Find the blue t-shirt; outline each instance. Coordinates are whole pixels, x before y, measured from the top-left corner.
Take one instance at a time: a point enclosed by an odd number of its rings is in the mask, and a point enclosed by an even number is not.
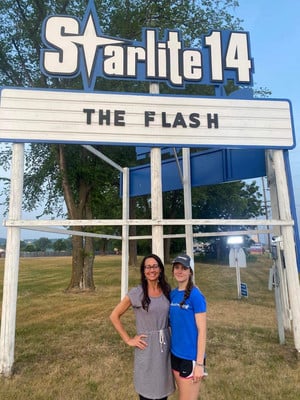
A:
[[[178,288],[171,291],[170,315],[171,337],[171,353],[180,358],[191,360],[196,360],[197,354],[197,347],[198,331],[195,318],[195,313],[202,313],[206,312],[206,300],[204,296],[197,287],[193,287],[189,297],[185,302],[181,308],[179,303],[183,300],[184,294],[184,290],[178,290]]]

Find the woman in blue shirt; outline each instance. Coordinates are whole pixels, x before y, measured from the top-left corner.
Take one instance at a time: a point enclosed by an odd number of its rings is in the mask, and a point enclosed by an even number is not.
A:
[[[179,395],[179,400],[197,400],[200,388],[200,382],[206,376],[205,365],[206,329],[206,301],[204,296],[198,288],[193,284],[193,270],[191,266],[191,260],[188,255],[183,254],[176,257],[173,263],[173,275],[177,282],[178,287],[171,292],[170,316],[171,336],[171,363],[175,379],[178,387]]]

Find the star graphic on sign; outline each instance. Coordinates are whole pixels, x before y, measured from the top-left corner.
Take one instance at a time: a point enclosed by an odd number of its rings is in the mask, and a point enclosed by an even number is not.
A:
[[[110,37],[106,37],[98,34],[95,27],[95,22],[92,13],[90,12],[82,34],[80,35],[68,36],[72,39],[73,43],[82,46],[85,62],[88,79],[90,80],[91,78],[98,48],[108,45],[124,44],[129,42],[123,39],[115,39]]]

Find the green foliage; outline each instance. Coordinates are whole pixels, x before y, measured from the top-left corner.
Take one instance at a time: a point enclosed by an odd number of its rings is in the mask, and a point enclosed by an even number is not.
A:
[[[69,239],[57,239],[53,244],[53,250],[56,251],[62,251],[71,250],[72,246],[71,240]]]
[[[50,252],[53,250],[58,252],[61,251],[65,251],[69,250],[69,252],[72,248],[72,243],[70,239],[63,239],[51,240],[46,237],[42,237],[38,239],[33,240],[29,244],[28,241],[21,241],[20,246],[21,252],[43,252],[50,251]]]
[[[35,245],[31,243],[29,244],[25,244],[21,245],[21,251],[32,252],[33,252],[37,251]]]
[[[122,214],[122,204],[119,192],[119,172],[81,146],[77,145],[49,144],[32,144],[26,148],[26,170],[24,180],[24,207],[28,212],[44,205],[42,215],[54,215],[76,219],[120,218]],[[94,0],[103,34],[141,41],[142,27],[159,27],[159,35],[163,35],[164,29],[179,29],[186,46],[201,47],[201,36],[213,29],[241,29],[241,20],[232,15],[239,2],[235,0],[175,0],[144,1],[114,0]],[[80,76],[71,80],[45,77],[40,73],[39,63],[42,23],[47,16],[55,14],[76,16],[81,20],[87,5],[87,1],[65,0],[40,1],[34,0],[3,0],[0,4],[0,21],[2,29],[0,36],[0,85],[75,90],[83,88]],[[246,187],[241,182],[225,186],[193,189],[193,218],[248,218],[259,215],[259,199],[255,198],[253,186]],[[137,164],[134,147],[97,145],[93,146],[122,167],[129,167]],[[95,89],[104,91],[149,92],[148,84],[98,78]],[[164,218],[183,218],[183,195],[178,191],[164,194]],[[185,90],[170,89],[166,84],[160,84],[160,93],[173,93],[203,95],[214,95],[214,87],[198,85],[187,85]],[[151,212],[148,196],[136,199],[136,217],[150,217]],[[121,227],[88,227],[87,231],[110,234],[121,234]],[[171,251],[175,252],[183,246],[183,240],[172,243]],[[167,227],[168,234],[183,232],[183,227]],[[150,234],[150,227],[139,227],[136,234]],[[7,156],[1,153],[0,160],[7,165]],[[144,250],[149,247],[149,240],[141,244]],[[229,84],[227,90],[229,92],[236,89]],[[101,246],[106,247],[106,241],[102,240]],[[86,252],[81,254],[90,254],[90,249]]]
[[[213,218],[236,219],[248,219],[263,215],[264,212],[261,198],[262,196],[255,181],[249,184],[243,181],[234,182],[197,188],[193,188],[193,195],[195,199],[193,202],[193,212],[194,218]]]
[[[37,251],[45,251],[51,247],[52,247],[52,245],[51,240],[45,237],[42,237],[35,241],[35,246]]]

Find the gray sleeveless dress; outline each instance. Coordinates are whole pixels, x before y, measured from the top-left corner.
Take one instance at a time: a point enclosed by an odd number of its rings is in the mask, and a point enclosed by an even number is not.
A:
[[[168,326],[169,308],[169,302],[163,294],[158,297],[150,297],[151,301],[148,312],[143,309],[141,302],[143,294],[141,285],[130,290],[128,294],[132,304],[136,319],[136,326],[137,334],[145,334],[148,345],[146,349],[142,350],[135,348],[134,369],[134,383],[136,392],[144,397],[151,399],[160,399],[169,395],[174,392],[175,388],[170,362],[170,335]]]

